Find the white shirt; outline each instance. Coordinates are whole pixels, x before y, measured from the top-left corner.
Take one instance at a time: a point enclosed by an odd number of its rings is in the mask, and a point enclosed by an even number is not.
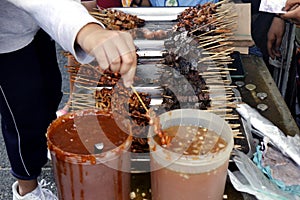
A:
[[[100,24],[96,19],[92,17],[81,3],[71,0],[0,0],[0,53],[8,53],[22,48],[29,44],[33,40],[34,36],[40,27],[46,31],[51,37],[67,51],[73,54],[79,62],[86,63],[94,59],[80,49],[75,50],[74,46],[76,37],[80,29],[85,25],[92,22]]]

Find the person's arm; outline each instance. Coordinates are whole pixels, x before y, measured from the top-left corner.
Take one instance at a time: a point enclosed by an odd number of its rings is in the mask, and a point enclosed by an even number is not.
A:
[[[294,9],[296,5],[296,7],[300,4],[300,0],[287,0],[284,8],[285,11],[294,10],[293,7]]]
[[[150,1],[148,0],[133,0],[132,2],[132,6],[145,7],[150,7],[151,5]]]
[[[281,15],[282,18],[287,20],[298,25],[300,25],[300,0],[287,0],[286,5],[284,10],[287,11],[286,13]]]
[[[133,40],[129,33],[105,30],[103,26],[93,17],[88,12],[86,8],[76,1],[65,0],[7,0],[29,13],[37,22],[39,26],[43,29],[58,43],[66,50],[73,54],[80,63],[87,63],[96,58],[101,68],[106,69],[109,67],[114,71],[119,71],[123,75],[124,83],[128,86],[132,83],[136,68],[136,55]]]
[[[84,5],[84,6],[88,11],[92,11],[97,8],[97,4],[96,0],[88,0],[84,1],[81,1],[82,5]]]
[[[79,3],[75,1],[65,0],[7,0],[9,1],[27,12],[35,19],[39,26],[43,29],[58,43],[62,46],[62,48],[68,51],[74,55],[79,62],[85,63],[90,62],[93,58],[83,52],[75,52],[74,46],[76,37],[79,30],[83,27],[88,23],[98,23],[100,27],[101,25],[96,19],[89,15],[87,10]]]
[[[280,48],[282,41],[283,36],[285,31],[285,21],[282,19],[278,17],[274,17],[271,25],[268,32],[267,39],[267,48],[269,56],[273,59],[277,56],[278,57],[282,56],[281,55]]]

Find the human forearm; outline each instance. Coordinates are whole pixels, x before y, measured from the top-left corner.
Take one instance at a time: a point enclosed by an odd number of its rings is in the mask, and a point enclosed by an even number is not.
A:
[[[89,11],[93,11],[93,8],[94,10],[97,6],[97,4],[96,0],[90,0],[86,1],[81,1],[82,5]]]
[[[267,48],[269,56],[273,59],[277,56],[278,57],[282,56],[279,50],[282,42],[282,40],[285,30],[285,24],[284,20],[278,17],[274,17],[271,25],[268,32],[267,39]]]
[[[281,15],[282,18],[287,20],[298,25],[300,25],[300,0],[289,0],[286,2],[285,11],[288,11],[285,14]]]
[[[96,23],[100,24],[98,21],[88,14],[88,11],[79,3],[75,1],[63,0],[7,0],[9,1],[27,12],[35,19],[39,26],[43,29],[58,43],[66,50],[70,52],[75,55],[77,60],[81,62],[90,62],[93,58],[89,56],[83,52],[76,52],[74,46],[76,38],[78,33],[86,24],[91,23]]]
[[[284,10],[286,11],[290,10],[298,4],[300,4],[300,0],[287,0],[286,3]]]
[[[67,0],[8,0],[24,10],[34,18],[38,24],[43,29],[66,50],[73,54],[78,61],[82,63],[86,63],[91,61],[95,58],[101,68],[105,69],[109,68],[113,71],[121,74],[124,80],[125,85],[128,86],[132,84],[136,68],[136,57],[135,46],[132,38],[130,34],[126,32],[114,31],[104,29],[104,26],[88,13],[87,9],[79,2]]]

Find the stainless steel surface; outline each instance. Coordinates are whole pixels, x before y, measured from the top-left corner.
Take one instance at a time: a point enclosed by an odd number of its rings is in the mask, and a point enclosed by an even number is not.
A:
[[[163,51],[159,50],[138,50],[137,53],[139,57],[162,57],[163,53]]]
[[[164,40],[152,40],[140,39],[136,39],[135,41],[134,39],[134,44],[141,50],[147,50],[151,51],[152,50],[161,51],[165,49],[164,44]]]
[[[138,17],[147,21],[172,21],[177,19],[177,15],[186,9],[188,7],[142,7],[134,8],[130,7],[132,8],[112,8],[118,10],[134,15],[138,16]]]

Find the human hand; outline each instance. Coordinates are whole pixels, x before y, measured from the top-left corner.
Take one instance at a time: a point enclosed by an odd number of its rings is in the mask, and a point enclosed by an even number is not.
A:
[[[96,0],[89,0],[85,1],[81,1],[81,4],[89,11],[95,11],[93,10],[97,8],[97,4]]]
[[[300,0],[287,0],[284,10],[287,11],[287,12],[281,15],[282,18],[295,24],[300,25],[300,10],[299,3],[300,5]]]
[[[298,5],[299,3],[300,5],[300,0],[287,0],[285,6],[284,11],[295,10],[293,8],[297,7]]]
[[[133,84],[133,79],[135,75],[137,62],[136,51],[134,43],[132,38],[130,34],[126,32],[106,30],[101,28],[98,24],[91,23],[82,28],[78,33],[76,41],[81,47],[84,51],[95,57],[99,65],[103,69],[108,69],[108,68],[114,72],[119,72],[122,76],[124,84],[127,88]]]
[[[283,19],[276,17],[274,17],[271,25],[268,32],[267,39],[267,48],[269,56],[273,59],[276,57],[280,57],[281,55],[279,49],[281,45],[283,36],[285,31],[285,23]]]

